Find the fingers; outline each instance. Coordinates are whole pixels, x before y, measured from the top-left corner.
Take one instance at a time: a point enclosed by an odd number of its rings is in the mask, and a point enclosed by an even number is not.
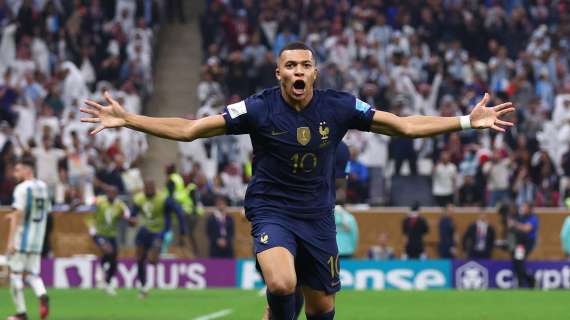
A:
[[[509,122],[497,119],[495,122],[496,125],[512,127],[514,124],[511,122]]]
[[[498,126],[494,124],[491,126],[491,130],[492,129],[499,132],[505,132],[505,129]]]
[[[490,97],[488,93],[485,93],[484,97],[482,99],[479,103],[479,105],[484,106],[486,106],[488,102]]]
[[[80,121],[83,122],[94,123],[98,123],[100,122],[100,118],[81,118]]]
[[[89,133],[92,135],[95,135],[104,129],[105,129],[105,127],[101,125],[100,125]]]
[[[97,110],[92,109],[88,108],[80,108],[80,110],[81,112],[96,116],[100,115],[99,114],[99,111]]]
[[[498,105],[492,108],[497,112],[513,105],[512,104],[511,102],[505,102],[507,103],[503,103]]]
[[[515,111],[515,108],[513,107],[509,107],[511,108],[503,109],[497,112],[497,116],[501,116],[511,112]]]
[[[115,102],[113,98],[109,95],[108,91],[105,91],[104,94],[105,99],[106,99],[109,104],[114,104]]]
[[[91,100],[85,100],[85,104],[86,104],[98,110],[100,110],[104,107],[103,106],[96,102]]]

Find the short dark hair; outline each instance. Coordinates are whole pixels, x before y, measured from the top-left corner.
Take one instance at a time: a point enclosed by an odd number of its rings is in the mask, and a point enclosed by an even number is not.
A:
[[[33,170],[35,170],[35,159],[29,156],[23,156],[16,161],[16,164],[18,164],[29,167],[30,168]]]
[[[293,50],[307,50],[311,52],[313,57],[313,59],[316,64],[316,56],[314,50],[310,47],[304,43],[299,41],[294,41],[296,42],[291,42],[286,45],[280,50],[278,58],[281,56],[284,51]]]

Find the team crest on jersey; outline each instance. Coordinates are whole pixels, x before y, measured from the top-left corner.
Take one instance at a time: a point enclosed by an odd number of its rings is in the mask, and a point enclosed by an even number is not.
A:
[[[263,244],[267,244],[269,240],[269,236],[265,233],[262,233],[260,236],[260,242]]]
[[[321,140],[327,140],[329,136],[329,132],[330,130],[325,121],[322,121],[319,126],[319,132],[321,136]]]
[[[298,142],[302,145],[306,145],[310,142],[311,138],[311,133],[309,127],[301,127],[297,128],[297,138]]]

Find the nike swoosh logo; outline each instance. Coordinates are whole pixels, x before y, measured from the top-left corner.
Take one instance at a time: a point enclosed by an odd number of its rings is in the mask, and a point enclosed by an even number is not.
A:
[[[288,132],[286,131],[278,131],[272,130],[271,134],[272,136],[276,136],[280,135],[285,134]]]
[[[336,282],[331,283],[331,287],[332,285],[333,287],[339,285],[340,283],[340,281],[336,281]]]

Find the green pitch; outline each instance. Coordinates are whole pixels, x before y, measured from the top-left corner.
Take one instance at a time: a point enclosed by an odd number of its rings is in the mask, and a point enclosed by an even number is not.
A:
[[[489,291],[483,292],[451,291],[346,291],[341,292],[337,297],[336,319],[432,319],[436,320],[454,319],[492,320],[557,319],[569,319],[570,307],[569,301],[570,293],[566,291]],[[210,290],[153,290],[145,301],[138,299],[136,290],[119,290],[117,296],[111,297],[98,290],[49,290],[52,306],[50,319],[59,320],[125,320],[216,319],[260,319],[266,298],[258,295],[258,291],[230,289]],[[0,320],[14,312],[8,289],[0,288]],[[37,319],[37,301],[30,290],[26,288],[26,299],[29,310],[30,319]]]

